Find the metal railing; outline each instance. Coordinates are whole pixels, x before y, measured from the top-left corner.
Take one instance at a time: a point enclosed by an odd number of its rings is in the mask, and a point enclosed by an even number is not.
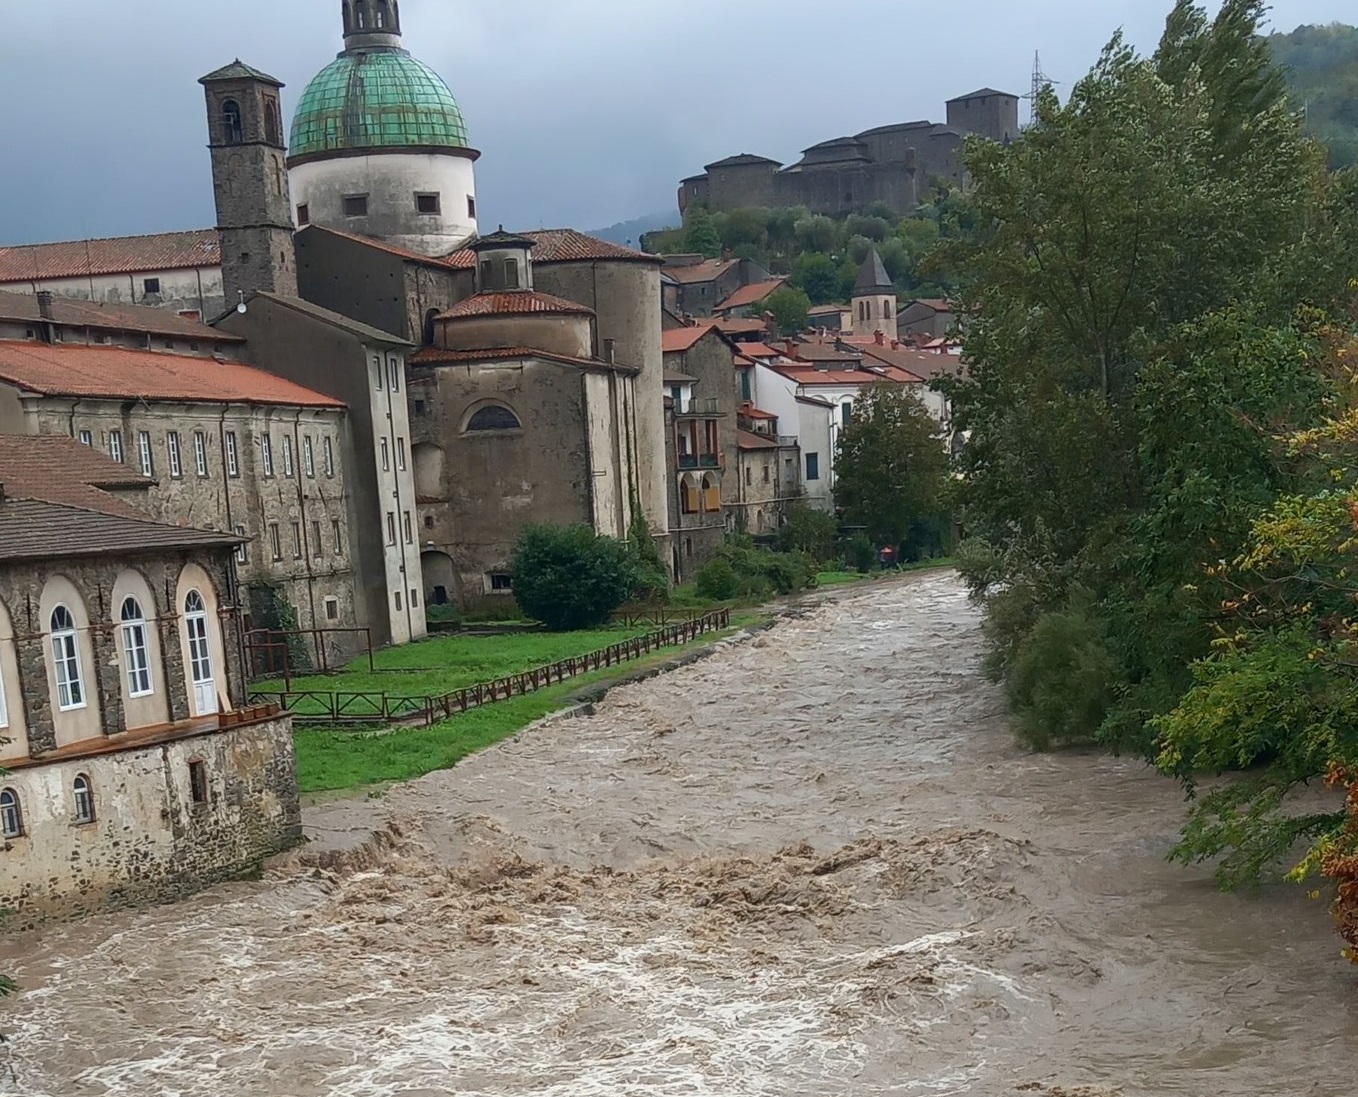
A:
[[[318,690],[250,691],[250,704],[272,704],[293,715],[295,724],[332,726],[385,724],[399,722],[426,726],[459,713],[558,684],[576,676],[623,664],[664,648],[686,644],[703,635],[730,627],[730,609],[722,609],[666,626],[644,636],[622,641],[597,651],[434,696],[403,696],[380,691],[324,691]]]

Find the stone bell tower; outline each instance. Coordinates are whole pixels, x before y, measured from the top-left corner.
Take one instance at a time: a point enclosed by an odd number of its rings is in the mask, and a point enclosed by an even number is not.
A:
[[[224,290],[228,308],[259,290],[292,297],[298,296],[292,215],[280,100],[281,81],[237,61],[200,79],[205,89]]]

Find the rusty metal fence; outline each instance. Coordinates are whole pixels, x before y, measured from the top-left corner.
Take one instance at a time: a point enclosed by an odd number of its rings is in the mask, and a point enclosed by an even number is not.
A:
[[[251,691],[250,703],[276,705],[293,715],[295,724],[333,726],[402,723],[424,726],[478,707],[531,693],[577,676],[629,662],[666,647],[680,646],[709,633],[720,631],[730,626],[729,608],[701,615],[590,653],[435,696],[406,696],[374,691]]]

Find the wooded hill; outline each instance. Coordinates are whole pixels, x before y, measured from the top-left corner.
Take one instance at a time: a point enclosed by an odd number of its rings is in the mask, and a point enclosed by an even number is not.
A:
[[[1305,112],[1309,131],[1329,146],[1331,167],[1340,168],[1358,164],[1358,28],[1340,23],[1326,26],[1301,26],[1289,34],[1273,34],[1268,40],[1276,63],[1286,70],[1293,100],[1298,109]]]

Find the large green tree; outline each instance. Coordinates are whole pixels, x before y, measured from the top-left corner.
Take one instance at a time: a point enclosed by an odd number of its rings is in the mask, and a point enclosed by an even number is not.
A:
[[[938,541],[940,523],[945,512],[945,492],[948,481],[949,460],[939,425],[916,394],[907,385],[882,383],[865,387],[855,401],[850,422],[841,430],[835,467],[835,500],[848,525],[863,526],[878,543],[911,550]]]

